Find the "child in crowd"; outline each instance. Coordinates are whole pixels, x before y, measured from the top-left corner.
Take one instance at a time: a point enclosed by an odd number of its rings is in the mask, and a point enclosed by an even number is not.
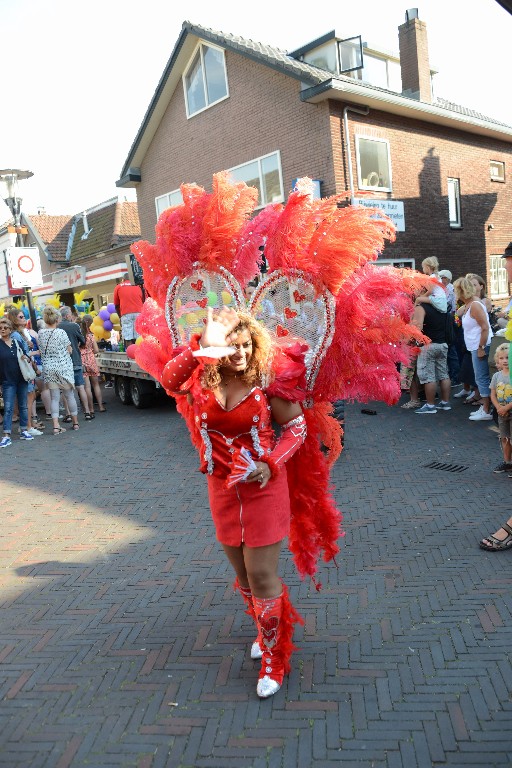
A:
[[[441,284],[437,285],[434,282],[422,295],[417,297],[416,303],[429,303],[436,309],[446,314],[448,308],[446,291]],[[432,277],[440,283],[441,283],[438,273],[439,269],[439,263],[437,257],[428,257],[422,261],[422,267],[423,273]]]
[[[500,440],[503,453],[503,461],[494,470],[495,474],[507,471],[512,471],[512,446],[511,442],[512,432],[512,384],[510,380],[509,359],[509,344],[503,343],[497,347],[494,358],[497,370],[493,376],[490,384],[491,400],[498,414],[498,421]]]

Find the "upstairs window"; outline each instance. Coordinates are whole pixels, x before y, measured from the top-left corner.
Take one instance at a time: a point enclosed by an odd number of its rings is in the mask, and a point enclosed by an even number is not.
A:
[[[448,178],[448,201],[449,223],[451,228],[462,228],[461,213],[460,188],[460,181],[456,178]]]
[[[201,43],[196,50],[188,67],[183,76],[187,114],[188,118],[222,100],[228,96],[227,78],[224,53],[223,49]]]
[[[392,181],[389,142],[384,139],[356,136],[357,166],[359,189],[367,189],[392,192]]]
[[[257,188],[259,194],[258,207],[262,207],[270,203],[284,201],[284,196],[280,156],[279,152],[273,153],[228,170],[231,176],[235,181],[243,181],[249,186]]]
[[[162,212],[168,208],[181,204],[183,201],[182,195],[179,189],[166,194],[160,196],[155,199],[157,217],[159,217]]]
[[[492,181],[505,182],[505,163],[498,161],[490,161],[490,177]]]

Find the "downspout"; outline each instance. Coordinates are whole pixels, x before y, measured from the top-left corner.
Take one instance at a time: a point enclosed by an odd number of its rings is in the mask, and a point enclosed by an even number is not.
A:
[[[345,137],[346,153],[348,167],[349,183],[351,201],[351,205],[354,205],[355,197],[354,182],[352,168],[352,156],[347,113],[350,111],[362,115],[369,115],[369,107],[358,108],[358,107],[346,106],[343,111],[344,137]]]

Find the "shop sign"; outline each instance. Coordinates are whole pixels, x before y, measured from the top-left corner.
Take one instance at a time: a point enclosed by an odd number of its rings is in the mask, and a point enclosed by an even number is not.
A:
[[[369,198],[365,197],[366,198],[355,198],[352,203],[356,206],[361,206],[371,208],[378,208],[394,222],[397,232],[404,232],[405,228],[404,205],[403,201],[391,200],[382,200]]]
[[[85,285],[86,281],[86,266],[79,266],[69,269],[56,271],[52,276],[52,282],[54,292],[64,291]]]

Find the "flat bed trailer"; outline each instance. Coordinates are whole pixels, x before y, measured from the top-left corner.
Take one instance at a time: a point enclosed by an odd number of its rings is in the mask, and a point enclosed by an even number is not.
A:
[[[132,404],[137,408],[145,408],[160,401],[165,392],[160,383],[149,374],[138,366],[136,362],[127,356],[125,352],[110,352],[102,350],[97,358],[99,369],[101,373],[111,376],[114,380],[116,394],[124,405]]]

